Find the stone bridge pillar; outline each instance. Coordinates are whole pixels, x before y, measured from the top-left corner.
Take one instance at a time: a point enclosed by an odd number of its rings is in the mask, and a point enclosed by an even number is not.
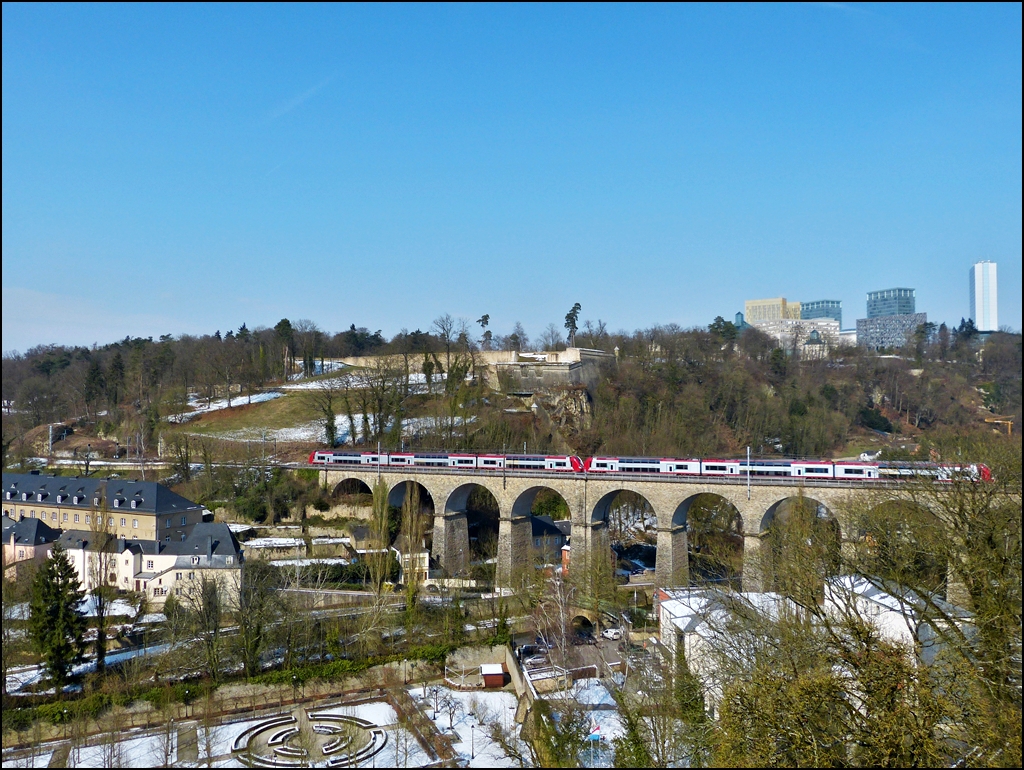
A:
[[[655,575],[656,582],[659,587],[684,587],[689,585],[688,568],[688,538],[685,526],[671,526],[665,527],[659,526],[657,533],[657,557]]]
[[[764,584],[761,560],[761,550],[762,542],[760,536],[755,534],[746,534],[744,538],[742,573],[742,591],[747,592],[760,592],[764,590]]]
[[[532,526],[530,516],[513,516],[510,512],[511,506],[500,513],[495,584],[499,587],[517,587],[520,582],[517,578],[524,570],[532,569],[532,562],[530,558],[531,548]]]
[[[468,550],[469,541],[467,516],[465,512],[444,513],[436,512],[434,518],[434,526],[432,544],[432,554],[450,577],[462,577],[469,571],[469,555]]]

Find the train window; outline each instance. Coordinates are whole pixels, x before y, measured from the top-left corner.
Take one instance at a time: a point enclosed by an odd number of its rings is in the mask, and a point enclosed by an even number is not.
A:
[[[825,468],[819,468],[809,467],[805,469],[805,472],[810,473],[827,473],[829,469]]]

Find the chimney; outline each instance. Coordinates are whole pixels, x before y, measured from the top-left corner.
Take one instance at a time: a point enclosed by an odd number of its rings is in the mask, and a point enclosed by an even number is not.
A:
[[[213,540],[212,536],[207,536],[207,559],[208,563],[212,563],[213,544]]]

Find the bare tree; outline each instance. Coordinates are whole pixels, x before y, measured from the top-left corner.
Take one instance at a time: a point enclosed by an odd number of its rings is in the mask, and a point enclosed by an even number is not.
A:
[[[278,618],[279,608],[276,591],[278,579],[277,570],[266,561],[257,559],[244,562],[237,578],[236,607],[239,646],[246,676],[253,677],[261,672],[261,656],[266,644],[267,629]]]
[[[337,442],[337,424],[336,417],[338,409],[342,404],[344,387],[340,378],[326,378],[316,382],[316,386],[306,392],[306,398],[316,417],[316,421],[322,426],[324,433],[324,442],[327,447],[334,447]]]
[[[435,319],[432,324],[432,328],[442,344],[445,354],[445,372],[450,371],[452,348],[456,338],[457,320],[450,315],[446,313]]]
[[[93,507],[90,527],[93,549],[90,555],[86,577],[86,587],[93,601],[97,636],[95,644],[96,670],[99,675],[104,674],[106,662],[107,630],[110,605],[116,597],[118,588],[116,584],[116,538],[113,532],[113,518],[108,515],[107,496],[105,491],[102,495],[102,505],[99,510]]]
[[[198,578],[187,582],[183,591],[183,601],[188,610],[193,632],[200,637],[205,659],[206,668],[215,682],[219,679],[223,652],[221,617],[222,611],[222,600],[220,586],[216,580],[202,571]]]

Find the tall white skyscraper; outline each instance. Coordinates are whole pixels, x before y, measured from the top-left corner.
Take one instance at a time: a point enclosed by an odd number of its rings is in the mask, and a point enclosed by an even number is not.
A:
[[[970,286],[970,317],[979,331],[998,331],[997,284],[997,263],[989,261],[981,261],[974,264],[969,270]]]

